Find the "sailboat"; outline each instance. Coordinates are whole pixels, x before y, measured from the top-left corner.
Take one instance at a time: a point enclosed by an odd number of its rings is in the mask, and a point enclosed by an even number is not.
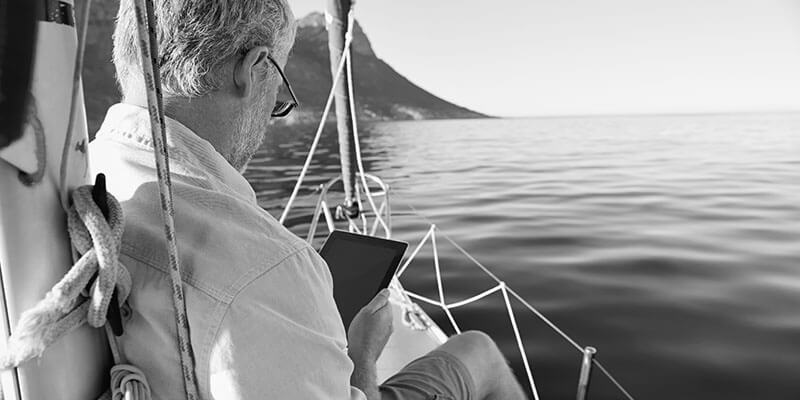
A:
[[[37,0],[0,8],[3,30],[29,33],[14,43],[29,52],[14,52],[20,58],[11,65],[4,54],[1,80],[6,80],[13,65],[21,66],[32,77],[29,91],[3,92],[5,100],[19,106],[15,109],[3,108],[24,122],[19,128],[10,123],[3,128],[0,150],[0,266],[3,338],[15,338],[24,312],[40,304],[42,299],[70,270],[72,263],[80,262],[69,238],[67,222],[71,196],[81,188],[92,187],[92,198],[105,218],[109,219],[102,178],[89,176],[87,161],[88,138],[81,77],[87,23],[75,29],[74,0]],[[531,395],[536,400],[540,398],[523,338],[516,324],[520,305],[547,324],[577,350],[580,374],[575,398],[586,399],[593,370],[605,375],[620,391],[620,398],[634,399],[595,357],[596,349],[577,343],[432,222],[406,257],[390,286],[395,330],[378,362],[379,381],[389,377],[408,363],[448,340],[445,332],[418,304],[423,303],[441,308],[455,333],[461,330],[451,311],[492,295],[501,296],[523,361],[524,372]],[[320,188],[306,236],[310,242],[320,233],[341,229],[376,236],[392,238],[392,210],[390,185],[363,168],[354,100],[352,60],[350,50],[355,19],[352,0],[327,0],[326,20],[328,29],[332,87],[302,171],[280,217],[281,224],[287,222],[311,164],[329,113],[335,107],[342,173]],[[108,392],[108,371],[121,357],[114,352],[113,340],[119,321],[117,302],[112,300],[105,329],[96,329],[84,324],[74,329],[31,359],[15,362],[7,357],[20,345],[12,340],[0,340],[0,352],[9,366],[0,377],[3,398],[18,399],[62,398],[67,400],[97,398]],[[436,241],[443,239],[451,243],[497,284],[492,288],[457,302],[446,303]],[[152,0],[135,0],[136,11],[141,13],[140,41],[147,44],[142,50],[143,69],[149,80],[148,95],[157,163],[162,171],[169,158],[157,146],[164,129],[156,56],[155,35],[152,29]],[[430,298],[405,289],[401,279],[427,242],[432,249],[439,298]],[[168,239],[170,226],[170,192],[168,175],[158,177]],[[116,393],[130,394],[132,382],[112,380],[121,384]],[[176,300],[176,316],[185,315],[185,305]],[[88,21],[91,0],[87,0],[82,21]],[[184,382],[189,398],[193,398],[190,379]],[[71,306],[88,301],[88,292]]]

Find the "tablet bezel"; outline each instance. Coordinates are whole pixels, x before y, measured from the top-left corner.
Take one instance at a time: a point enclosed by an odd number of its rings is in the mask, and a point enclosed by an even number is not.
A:
[[[391,239],[380,238],[348,232],[343,230],[334,230],[328,237],[319,252],[320,256],[324,259],[327,251],[333,246],[336,240],[346,240],[355,241],[389,249],[396,253],[378,288],[372,295],[373,298],[381,290],[388,287],[402,260],[408,247],[408,243]],[[328,266],[332,274],[336,272],[328,264]]]

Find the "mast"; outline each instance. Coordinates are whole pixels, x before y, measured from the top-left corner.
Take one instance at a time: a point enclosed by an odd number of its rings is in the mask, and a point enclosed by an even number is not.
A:
[[[352,218],[358,215],[359,210],[356,201],[356,183],[354,166],[356,165],[355,145],[353,140],[354,116],[350,107],[350,87],[345,74],[341,74],[337,82],[333,82],[335,89],[335,104],[342,174],[342,179],[344,186],[345,199],[342,205],[346,215]],[[341,60],[346,40],[349,20],[348,16],[354,0],[327,0],[326,20],[328,33],[328,39],[332,77],[336,77],[336,70]],[[351,68],[351,58],[347,58],[345,68],[345,72]]]

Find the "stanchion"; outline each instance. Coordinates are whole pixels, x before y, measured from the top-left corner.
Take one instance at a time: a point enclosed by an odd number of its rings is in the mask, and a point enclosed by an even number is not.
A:
[[[588,396],[588,392],[592,368],[593,359],[597,351],[594,347],[589,346],[584,349],[577,391],[577,400],[586,400]]]

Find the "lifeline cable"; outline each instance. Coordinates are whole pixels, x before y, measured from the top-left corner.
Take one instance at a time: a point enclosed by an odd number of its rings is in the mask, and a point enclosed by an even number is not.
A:
[[[584,348],[557,326],[541,312],[534,307],[515,291],[506,285],[505,290],[513,296],[529,310],[576,349],[582,353]],[[485,266],[450,237],[427,217],[410,204],[405,205],[416,215],[436,227],[436,230],[440,232],[443,238],[456,248],[460,252],[496,282],[502,284],[503,282]],[[616,388],[622,392],[628,400],[634,400],[634,398],[610,372],[595,358],[592,361],[611,382]],[[420,298],[417,295],[411,297]]]

